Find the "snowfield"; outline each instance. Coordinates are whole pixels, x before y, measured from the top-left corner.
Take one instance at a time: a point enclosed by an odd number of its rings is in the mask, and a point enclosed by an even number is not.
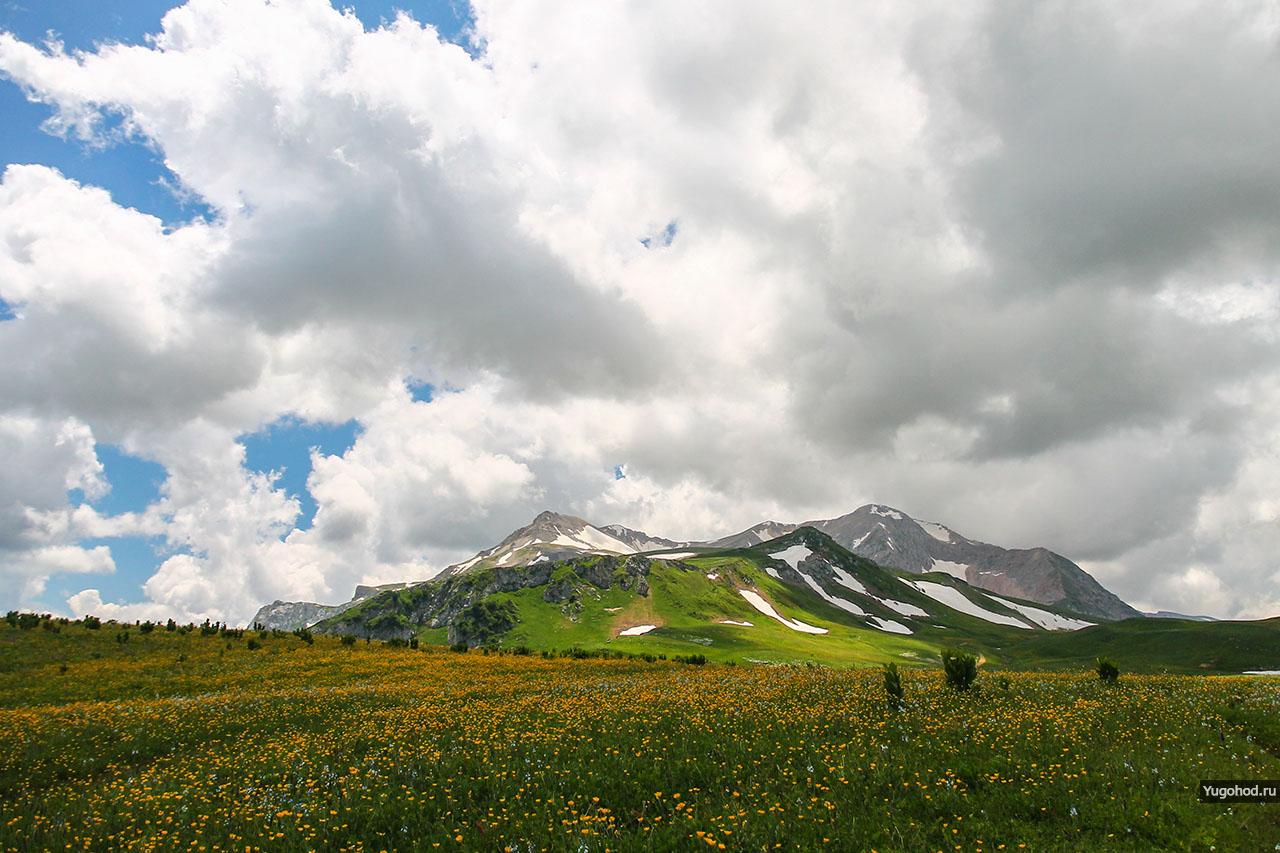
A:
[[[917,606],[912,604],[891,599],[882,598],[871,596],[882,604],[900,614],[909,617],[927,617],[931,615],[928,612]]]
[[[914,581],[909,583],[925,595],[953,609],[995,624],[1002,624],[1032,630],[1031,626],[1016,618],[986,610],[966,597],[956,589],[945,585],[927,581]]]
[[[966,564],[934,559],[932,562],[931,570],[945,573],[962,580],[967,580],[966,572],[970,567]]]
[[[1026,605],[1019,604],[988,593],[990,598],[1016,611],[1042,627],[1051,630],[1077,630],[1095,625],[1095,623],[1063,616],[1037,608]]]
[[[774,553],[771,556],[788,564],[794,569],[799,570],[799,563],[811,555],[813,551],[801,544],[799,545],[794,545],[782,551]]]
[[[747,589],[739,589],[740,594],[761,613],[780,622],[795,631],[813,634],[825,634],[829,633],[827,629],[814,626],[795,620],[788,619],[779,614],[770,603],[763,599],[757,592]]]
[[[934,522],[922,521],[916,522],[931,536],[940,541],[948,543],[952,541],[951,532],[948,528]]]
[[[656,629],[657,625],[640,625],[638,626],[630,627],[620,631],[618,636],[636,636],[645,634]]]
[[[864,594],[868,594],[867,590],[863,584],[847,572],[833,564],[831,567],[838,583],[853,591]]]
[[[813,591],[830,604],[858,616],[865,616],[866,612],[856,604],[841,598],[831,595],[825,590],[812,578],[806,574],[801,574],[807,584]]]
[[[895,621],[872,616],[870,619],[874,626],[883,631],[901,634],[912,634],[913,632],[910,628]]]

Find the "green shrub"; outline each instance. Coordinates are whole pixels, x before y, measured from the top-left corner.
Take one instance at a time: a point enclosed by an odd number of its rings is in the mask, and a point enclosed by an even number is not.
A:
[[[40,617],[33,613],[19,613],[17,623],[19,628],[23,630],[28,630],[36,628],[40,623]]]
[[[705,665],[707,662],[707,658],[702,654],[692,654],[685,656],[676,656],[675,660],[682,663],[699,666]]]
[[[1098,658],[1096,661],[1096,671],[1101,681],[1107,684],[1115,684],[1118,680],[1120,673],[1118,666],[1112,661],[1106,658]]]
[[[314,637],[311,631],[305,627],[297,629],[292,633],[305,643],[309,645],[314,645]]]
[[[167,632],[173,632],[177,630],[177,624],[173,618],[169,618],[166,623],[165,628]]]
[[[351,634],[345,634],[341,636],[341,643],[345,646],[353,646],[356,641],[356,637]]]
[[[459,642],[450,645],[450,650],[456,653],[467,653],[469,649],[467,642]]]
[[[904,694],[899,672],[896,663],[892,662],[884,665],[884,687],[888,706],[895,710],[901,710]]]
[[[139,631],[144,634],[152,633],[156,626],[155,624],[149,620],[139,624]]]
[[[973,655],[953,649],[944,649],[941,654],[946,684],[956,690],[964,691],[969,689],[975,681],[977,673],[977,664],[976,659]]]
[[[247,642],[246,646],[249,651],[256,651],[262,647],[261,643],[257,639],[250,638]]]

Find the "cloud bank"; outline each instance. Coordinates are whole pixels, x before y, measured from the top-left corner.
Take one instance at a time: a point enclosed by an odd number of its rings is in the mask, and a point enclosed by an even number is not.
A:
[[[1280,614],[1280,339],[1278,15],[1264,6],[1205,4],[810,4],[790,11],[771,3],[528,5],[476,2],[471,53],[404,15],[374,31],[320,0],[194,0],[171,11],[149,43],[70,53],[0,35],[0,72],[52,110],[51,130],[93,142],[118,120],[217,215],[172,228],[39,164],[9,164],[0,183],[0,294],[17,316],[0,324],[0,427],[0,571],[11,607],[35,597],[54,573],[85,573],[68,610],[241,621],[271,598],[344,599],[356,581],[420,579],[496,540],[545,506],[676,537],[712,537],[763,519],[832,516],[874,499],[1007,546],[1047,545],[1076,559],[1137,605],[1252,618]],[[315,453],[308,487],[319,508],[310,528],[271,475],[247,470],[239,437],[283,417],[363,425],[354,446],[338,457]],[[66,496],[108,489],[93,447],[112,442],[167,468],[160,499],[143,512],[105,517]],[[102,603],[91,577],[113,569],[109,552],[86,537],[163,535],[168,555],[135,604]],[[411,379],[450,389],[423,403],[405,389]]]

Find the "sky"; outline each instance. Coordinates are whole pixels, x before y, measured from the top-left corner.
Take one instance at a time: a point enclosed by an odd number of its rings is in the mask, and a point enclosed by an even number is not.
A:
[[[824,519],[876,501],[1006,547],[1047,546],[1072,558],[1134,606],[1235,618],[1280,616],[1280,10],[1276,4],[1142,3],[550,3],[195,0],[185,3],[0,0],[0,606],[109,617],[244,621],[270,600],[346,601],[356,583],[423,579],[491,545],[547,507],[676,539],[717,537],[763,520]]]

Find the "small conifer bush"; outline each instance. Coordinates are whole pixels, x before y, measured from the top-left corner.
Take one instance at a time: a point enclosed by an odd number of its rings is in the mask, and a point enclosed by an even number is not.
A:
[[[1120,672],[1118,667],[1112,660],[1105,658],[1098,658],[1096,662],[1096,671],[1101,681],[1107,684],[1115,684],[1119,677]]]
[[[946,684],[954,689],[962,691],[968,690],[975,681],[977,673],[977,664],[976,659],[973,655],[952,649],[946,649],[941,652]]]
[[[896,663],[892,662],[884,665],[884,686],[887,704],[891,709],[898,710],[902,707],[904,692]]]

